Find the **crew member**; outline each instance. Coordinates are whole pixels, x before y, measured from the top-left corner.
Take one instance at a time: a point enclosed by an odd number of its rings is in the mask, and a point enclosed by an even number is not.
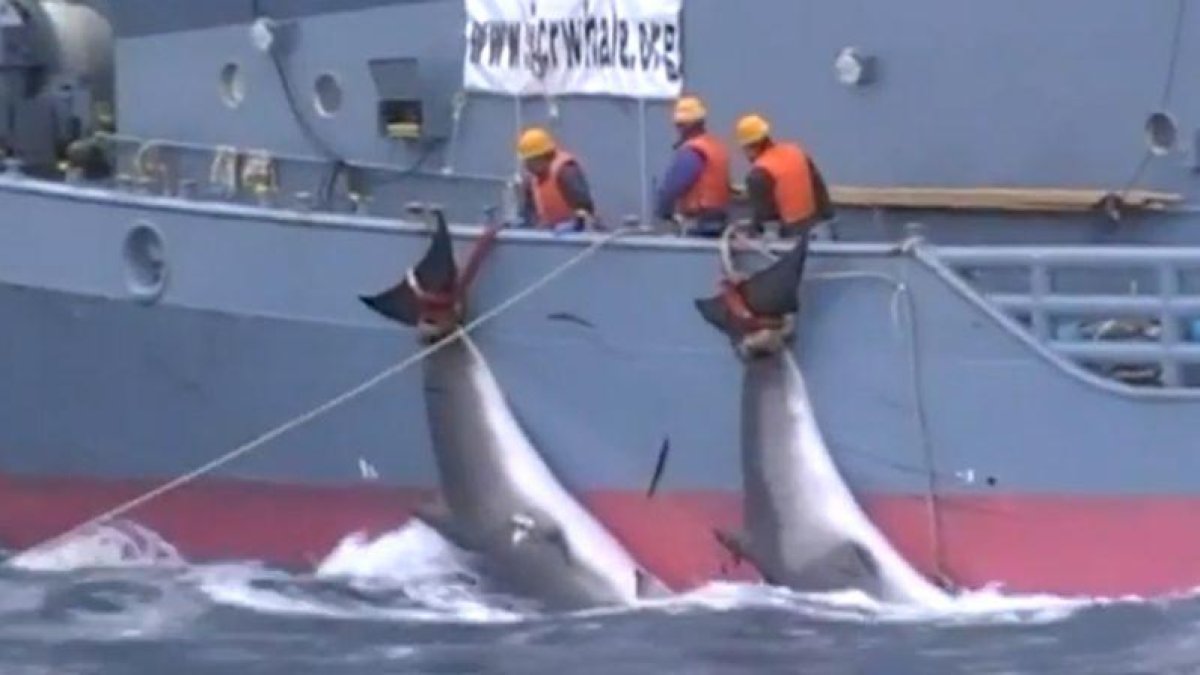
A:
[[[778,222],[781,237],[807,236],[812,226],[831,217],[833,213],[827,189],[819,170],[799,144],[774,141],[770,135],[770,126],[767,120],[756,114],[749,114],[738,120],[735,130],[736,137],[752,166],[746,178],[746,188],[752,212],[751,226],[761,234],[765,223]]]
[[[525,174],[522,187],[521,215],[525,225],[557,231],[580,231],[594,220],[594,205],[582,167],[570,153],[558,148],[554,139],[546,129],[534,127],[525,130],[517,141],[517,153],[523,163]]]
[[[678,99],[673,112],[673,119],[678,135],[673,158],[659,189],[656,202],[656,214],[659,219],[683,224],[686,233],[697,236],[715,237],[720,235],[727,223],[730,197],[729,176],[729,154],[724,144],[706,130],[706,108],[700,97],[686,96]]]

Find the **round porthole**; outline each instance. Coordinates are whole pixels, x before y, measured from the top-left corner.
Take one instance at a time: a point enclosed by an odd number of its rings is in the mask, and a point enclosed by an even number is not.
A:
[[[125,239],[123,255],[125,266],[126,286],[131,295],[140,300],[148,302],[154,301],[162,295],[167,283],[167,267],[164,244],[160,233],[152,224],[140,222],[131,229]]]
[[[1175,148],[1177,141],[1177,126],[1174,120],[1168,113],[1160,111],[1151,114],[1147,119],[1145,127],[1147,141],[1150,151],[1157,155],[1166,155]]]
[[[318,113],[325,117],[331,117],[341,108],[343,97],[341,85],[335,76],[329,73],[324,73],[316,79],[314,87],[314,105]]]
[[[221,69],[219,77],[219,90],[222,101],[228,108],[237,108],[242,102],[245,95],[245,82],[239,66],[235,63],[228,63]]]

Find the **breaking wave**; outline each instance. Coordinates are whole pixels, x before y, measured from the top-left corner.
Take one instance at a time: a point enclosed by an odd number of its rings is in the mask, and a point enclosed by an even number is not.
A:
[[[115,638],[139,637],[174,630],[219,608],[256,614],[379,622],[436,622],[498,624],[548,618],[532,605],[490,589],[475,571],[473,558],[450,544],[418,520],[374,539],[360,533],[346,536],[310,574],[294,574],[253,562],[189,565],[172,545],[151,531],[130,523],[103,526],[38,551],[15,555],[0,572],[0,635],[10,634],[15,626],[58,618],[84,631],[99,631]],[[921,623],[935,625],[1043,624],[1063,621],[1081,611],[1110,605],[1147,603],[1139,598],[1067,598],[1048,595],[1009,595],[993,588],[960,594],[947,609],[883,604],[858,591],[808,594],[758,584],[715,582],[670,598],[645,601],[636,607],[584,611],[571,616],[596,618],[658,613],[668,615],[758,610],[786,613],[821,622],[882,623]]]
[[[514,621],[523,617],[517,601],[489,592],[470,564],[472,558],[440,537],[436,532],[416,520],[402,528],[372,540],[359,532],[344,538],[317,568],[313,575],[292,575],[245,564],[201,567],[196,573],[201,588],[214,602],[260,612],[319,616],[329,618],[379,620],[480,622],[484,623]]]
[[[698,611],[725,612],[746,609],[765,609],[796,613],[812,619],[840,622],[893,623],[917,623],[951,625],[1044,624],[1066,620],[1081,610],[1123,603],[1135,604],[1147,602],[1140,598],[1072,598],[1043,594],[1007,595],[995,587],[966,592],[954,597],[948,606],[936,608],[882,603],[858,590],[817,593],[800,593],[788,589],[754,584],[714,582],[672,599],[651,604],[646,607],[672,613]]]
[[[718,664],[721,672],[793,671],[797,662],[811,673],[882,672],[1074,673],[1193,672],[1200,665],[1194,628],[1200,625],[1200,604],[1193,596],[1163,600],[1066,598],[1008,594],[992,588],[963,594],[946,610],[885,606],[858,592],[803,594],[756,584],[717,583],[633,608],[549,616],[488,590],[472,570],[473,561],[418,522],[378,537],[348,535],[308,574],[293,574],[252,562],[194,565],[163,553],[174,548],[140,530],[133,540],[154,545],[129,546],[130,531],[95,533],[0,567],[0,673],[127,672],[107,669],[109,663],[143,672],[454,672],[707,672]]]
[[[26,624],[40,624],[51,617],[61,620],[85,617],[90,627],[103,629],[106,622],[112,630],[99,630],[108,637],[134,637],[147,634],[151,623],[163,626],[162,616],[146,618],[147,613],[175,612],[184,621],[199,618],[205,611],[223,608],[257,614],[351,620],[423,622],[492,623],[517,621],[531,613],[523,603],[490,590],[472,570],[472,558],[448,543],[420,521],[373,539],[359,533],[345,537],[311,573],[295,574],[250,561],[190,565],[169,542],[146,528],[125,521],[101,526],[8,558],[0,571],[0,635],[7,634],[24,619]]]
[[[118,521],[90,527],[58,541],[50,541],[7,559],[6,565],[27,571],[66,572],[86,568],[142,567],[153,566],[178,566],[185,563],[177,550],[155,532],[130,521]]]

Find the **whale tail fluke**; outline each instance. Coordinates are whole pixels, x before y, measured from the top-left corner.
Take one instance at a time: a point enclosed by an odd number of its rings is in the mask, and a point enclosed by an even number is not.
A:
[[[360,296],[360,300],[369,308],[387,318],[407,326],[416,326],[419,322],[428,299],[453,296],[458,282],[458,272],[448,227],[444,214],[436,210],[434,231],[425,255],[397,284],[378,294],[369,296]]]
[[[702,318],[718,330],[733,338],[741,337],[752,330],[753,321],[763,319],[780,319],[796,314],[799,310],[799,296],[798,291],[807,255],[807,245],[805,240],[801,240],[787,253],[767,267],[740,281],[724,280],[722,292],[715,296],[693,301]]]

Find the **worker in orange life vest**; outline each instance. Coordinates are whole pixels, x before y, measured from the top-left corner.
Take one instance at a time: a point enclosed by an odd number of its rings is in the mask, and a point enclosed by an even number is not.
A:
[[[659,189],[656,202],[656,214],[659,219],[680,223],[687,234],[712,237],[720,236],[727,223],[730,197],[729,174],[729,154],[724,144],[706,129],[706,108],[702,100],[694,96],[684,96],[677,101],[673,113],[673,120],[678,133],[675,154]]]
[[[762,233],[764,223],[778,222],[781,237],[803,236],[806,243],[810,227],[833,216],[832,205],[821,173],[806,152],[797,143],[777,142],[771,138],[769,121],[756,114],[749,114],[738,120],[735,129],[736,138],[752,165],[746,179],[746,187],[752,212],[751,226],[758,232]]]
[[[558,148],[554,139],[546,129],[533,127],[525,130],[517,141],[517,153],[523,163],[525,173],[522,186],[522,202],[521,215],[525,225],[552,230],[557,232],[582,230],[594,220],[594,207],[588,184],[580,164],[570,153]]]

